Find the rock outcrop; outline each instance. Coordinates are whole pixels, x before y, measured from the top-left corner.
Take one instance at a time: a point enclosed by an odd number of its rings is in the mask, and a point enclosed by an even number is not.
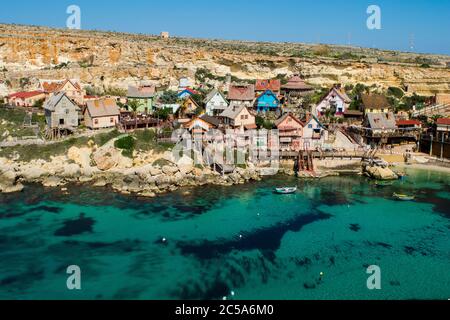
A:
[[[378,166],[366,166],[365,168],[365,172],[372,178],[378,180],[396,180],[399,178],[397,174],[387,167],[385,168]]]

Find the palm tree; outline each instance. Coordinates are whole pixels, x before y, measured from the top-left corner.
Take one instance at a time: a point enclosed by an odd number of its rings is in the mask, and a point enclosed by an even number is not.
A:
[[[142,104],[139,100],[135,99],[132,100],[128,102],[128,106],[133,110],[134,116],[136,116],[136,113],[138,109]]]
[[[133,116],[135,119],[135,128],[136,130],[138,125],[137,120],[137,114],[136,114],[138,109],[141,105],[142,104],[139,100],[135,99],[132,100],[128,102],[128,106],[133,110]]]

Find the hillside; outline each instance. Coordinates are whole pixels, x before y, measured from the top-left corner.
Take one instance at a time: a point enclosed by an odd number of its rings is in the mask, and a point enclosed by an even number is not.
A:
[[[329,86],[335,83],[374,85],[384,87],[394,86],[404,88],[411,92],[427,95],[442,92],[450,93],[450,70],[447,66],[450,56],[426,55],[340,46],[313,45],[286,43],[266,43],[179,38],[164,39],[154,36],[94,31],[77,31],[28,26],[8,25],[0,25],[0,83],[0,95],[12,90],[35,88],[39,79],[68,78],[80,78],[84,84],[101,88],[125,88],[129,85],[141,80],[150,80],[161,86],[176,86],[180,77],[187,76],[194,80],[197,70],[202,69],[211,85],[221,81],[230,73],[235,81],[241,79],[269,78],[296,73],[301,73],[308,83],[319,86]]]

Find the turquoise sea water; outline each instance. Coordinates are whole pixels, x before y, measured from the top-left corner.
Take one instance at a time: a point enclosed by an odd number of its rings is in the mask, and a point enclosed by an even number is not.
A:
[[[0,299],[221,299],[234,291],[234,299],[450,299],[450,174],[408,170],[409,178],[387,187],[376,187],[365,178],[352,176],[327,178],[319,181],[304,181],[282,176],[267,178],[263,181],[235,187],[202,187],[185,189],[153,199],[144,199],[116,194],[108,189],[83,186],[70,186],[67,194],[37,186],[29,186],[20,194],[0,195]],[[66,267],[77,264],[81,269],[82,291],[69,291],[66,286]],[[382,290],[368,291],[366,270],[369,265],[378,265],[381,269]],[[296,195],[275,195],[273,187],[298,184],[299,189]],[[392,197],[393,192],[415,194],[418,198],[413,202],[396,201]]]

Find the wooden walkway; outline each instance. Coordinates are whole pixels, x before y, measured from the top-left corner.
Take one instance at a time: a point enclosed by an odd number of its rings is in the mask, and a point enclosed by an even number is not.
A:
[[[349,160],[356,159],[364,159],[374,157],[366,151],[353,151],[333,152],[329,152],[311,151],[311,156],[316,159],[351,159]],[[299,157],[301,152],[291,151],[281,151],[279,156],[283,159],[296,159]],[[303,152],[306,153],[306,151]]]

